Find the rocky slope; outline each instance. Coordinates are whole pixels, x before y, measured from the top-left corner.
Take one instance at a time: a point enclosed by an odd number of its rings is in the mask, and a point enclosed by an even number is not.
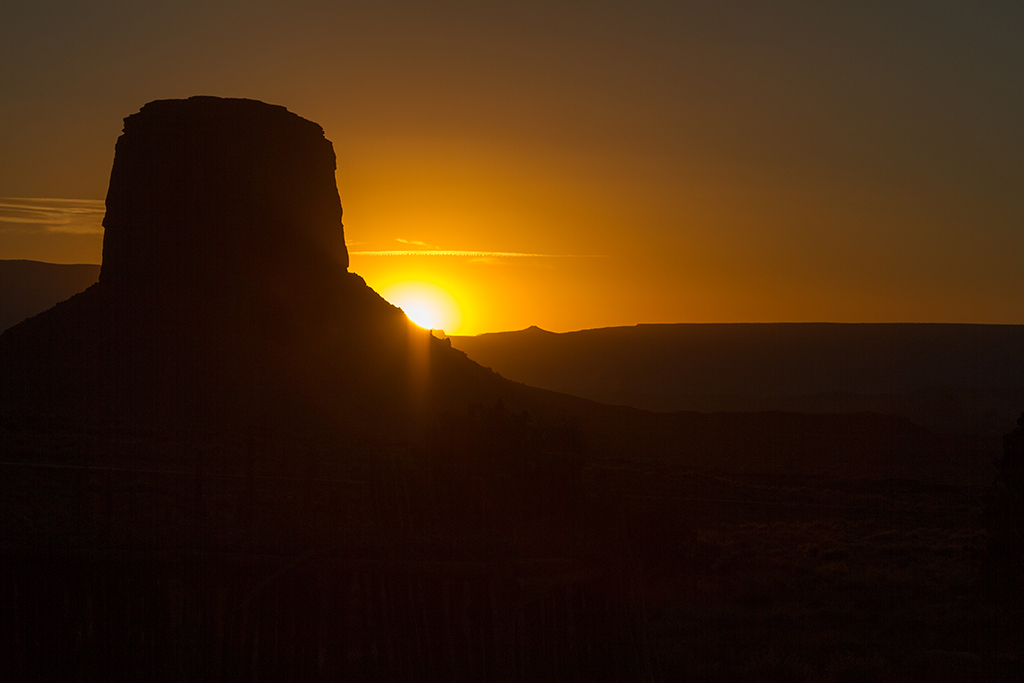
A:
[[[26,260],[0,260],[0,333],[27,318],[33,316],[82,291],[97,281],[100,269],[98,265],[84,264],[57,264]]]

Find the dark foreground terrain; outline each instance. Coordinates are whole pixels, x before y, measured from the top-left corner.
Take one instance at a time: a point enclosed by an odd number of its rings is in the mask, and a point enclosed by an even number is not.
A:
[[[499,409],[478,410],[409,442],[357,441],[340,434],[160,432],[110,424],[100,427],[6,416],[0,428],[0,643],[3,680],[624,680],[763,681],[1020,680],[1023,637],[1017,606],[985,578],[987,534],[982,511],[990,487],[950,482],[757,473],[757,459],[743,472],[593,457],[582,435],[539,427],[525,415],[507,415]]]

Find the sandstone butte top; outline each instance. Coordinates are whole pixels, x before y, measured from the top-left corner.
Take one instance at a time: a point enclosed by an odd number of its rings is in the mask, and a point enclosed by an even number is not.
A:
[[[168,294],[217,290],[274,270],[315,279],[318,273],[345,271],[349,265],[342,223],[342,209],[334,175],[336,163],[333,147],[320,126],[280,107],[253,100],[197,96],[186,99],[152,101],[124,120],[124,130],[117,142],[107,198],[101,282],[135,292],[161,290]]]

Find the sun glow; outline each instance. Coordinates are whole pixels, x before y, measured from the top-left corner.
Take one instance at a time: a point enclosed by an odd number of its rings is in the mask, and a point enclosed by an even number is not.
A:
[[[448,291],[432,283],[421,281],[404,281],[385,287],[380,293],[386,300],[402,309],[411,321],[423,328],[443,330],[449,335],[457,332],[462,322],[462,314],[458,303]]]

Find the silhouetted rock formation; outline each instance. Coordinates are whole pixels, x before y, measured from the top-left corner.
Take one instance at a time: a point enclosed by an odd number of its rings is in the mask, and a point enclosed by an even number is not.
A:
[[[251,100],[195,97],[185,100],[154,101],[124,120],[124,134],[118,139],[106,204],[102,281],[126,290],[171,296],[219,293],[260,284],[271,290],[282,285],[292,291],[322,285],[316,278],[330,277],[334,267],[349,267],[341,220],[342,210],[334,176],[335,154],[321,127],[282,108]]]
[[[469,397],[474,387],[495,386],[502,381],[416,327],[348,270],[332,146],[319,126],[279,107],[249,100],[198,97],[152,102],[127,119],[116,149],[105,216],[104,259],[97,285],[6,333],[0,342],[0,405],[10,409],[175,422],[261,420],[285,410],[314,419],[325,414],[364,427],[371,423],[404,424],[409,416]]]

